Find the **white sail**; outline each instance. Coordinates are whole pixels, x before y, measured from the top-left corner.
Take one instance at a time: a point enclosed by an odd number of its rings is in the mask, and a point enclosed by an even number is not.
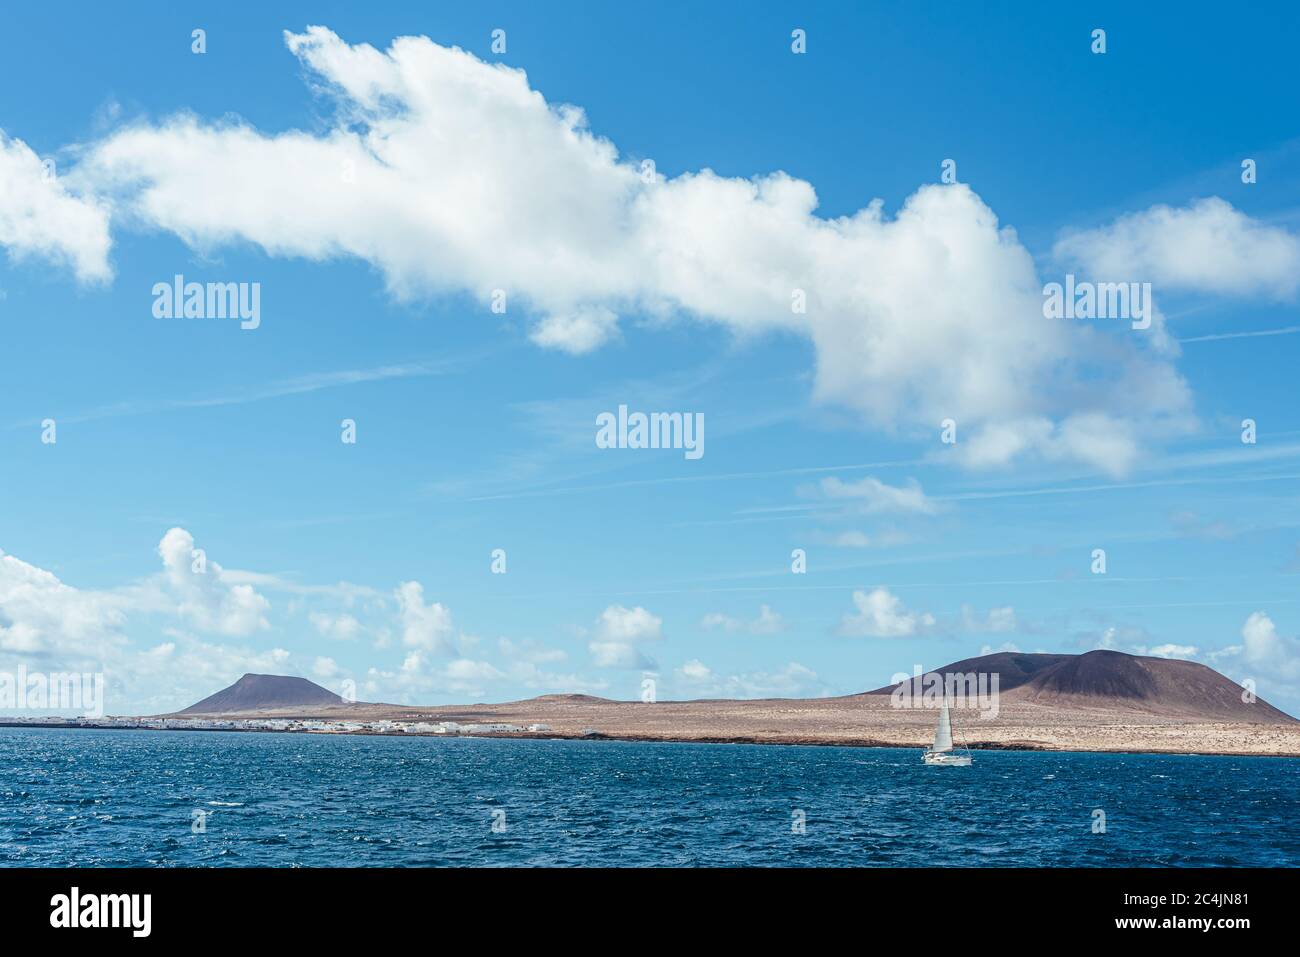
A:
[[[953,746],[950,714],[946,699],[942,702],[937,730],[934,743],[930,751],[935,752],[950,752]]]

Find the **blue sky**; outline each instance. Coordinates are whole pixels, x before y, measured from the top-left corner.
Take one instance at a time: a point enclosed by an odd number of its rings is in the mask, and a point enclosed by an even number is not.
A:
[[[1293,387],[1300,328],[1300,89],[1292,62],[1300,15],[1281,3],[1242,16],[1213,6],[1039,10],[1026,5],[668,5],[656,12],[589,5],[392,6],[380,12],[319,3],[234,12],[229,7],[14,10],[0,38],[0,550],[0,668],[104,670],[112,713],[180,707],[251,670],[301,674],[372,700],[451,703],[576,690],[632,699],[652,673],[661,697],[847,694],[992,648],[1076,652],[1098,647],[1201,659],[1294,712],[1299,706],[1300,424]],[[1065,278],[1151,283],[1159,316],[1150,331],[1114,319],[1050,320],[1038,312],[1042,286]],[[154,318],[152,288],[179,273],[191,281],[260,283],[261,323]],[[703,414],[706,453],[596,447],[596,416],[618,408]],[[356,444],[339,441],[343,419],[357,422]],[[505,549],[507,573],[491,573],[492,549]],[[194,579],[192,549],[216,565]],[[957,422],[956,445],[940,441],[945,417]],[[807,573],[791,573],[792,550],[806,551]],[[790,309],[794,288],[808,294],[807,314]],[[1106,30],[1106,53],[1091,53],[1093,29]],[[807,53],[791,51],[793,29],[806,30]]]

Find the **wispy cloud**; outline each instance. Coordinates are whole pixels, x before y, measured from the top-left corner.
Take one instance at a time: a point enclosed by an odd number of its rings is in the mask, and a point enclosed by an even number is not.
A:
[[[266,384],[253,384],[242,390],[213,396],[184,399],[170,399],[125,401],[69,415],[58,416],[60,423],[74,423],[121,417],[154,414],[187,409],[202,409],[251,403],[354,385],[399,379],[445,375],[459,371],[468,363],[469,357],[434,359],[410,363],[391,364],[361,369],[349,369],[309,374],[277,380]],[[29,428],[39,419],[11,423],[10,428]]]
[[[846,471],[855,471],[899,467],[912,467],[925,463],[917,459],[909,459],[828,466],[817,466],[695,475],[672,476],[579,486],[535,489],[470,498],[466,501],[485,501],[573,494],[655,485],[758,479],[789,475],[802,475]]]
[[[1281,328],[1262,330],[1222,333],[1177,339],[1180,344],[1184,344],[1235,339],[1287,335],[1300,332],[1300,326],[1290,326]]]

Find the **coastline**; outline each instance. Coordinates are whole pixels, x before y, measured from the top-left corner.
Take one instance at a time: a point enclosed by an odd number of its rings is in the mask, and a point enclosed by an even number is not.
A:
[[[924,742],[870,738],[819,737],[796,735],[685,735],[634,733],[577,732],[553,730],[535,732],[521,731],[490,731],[455,733],[419,731],[383,731],[368,729],[320,731],[294,727],[218,727],[174,725],[163,727],[59,721],[0,719],[0,728],[34,728],[91,731],[192,732],[369,736],[391,738],[477,738],[642,743],[716,744],[827,747],[846,747],[878,749],[922,750]],[[1030,739],[976,740],[962,742],[970,751],[1026,751],[1048,753],[1116,754],[1192,756],[1300,758],[1300,734],[1297,734],[1297,747],[1293,750],[1145,747],[1136,742],[1130,746],[1104,747],[1063,746],[1050,742]]]

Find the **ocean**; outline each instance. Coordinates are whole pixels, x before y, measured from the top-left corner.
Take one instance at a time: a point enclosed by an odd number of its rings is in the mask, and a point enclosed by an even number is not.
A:
[[[1300,759],[978,751],[970,768],[924,768],[918,750],[817,747],[201,732],[0,728],[0,864],[7,866],[1048,866],[1294,866],[1300,857]]]

